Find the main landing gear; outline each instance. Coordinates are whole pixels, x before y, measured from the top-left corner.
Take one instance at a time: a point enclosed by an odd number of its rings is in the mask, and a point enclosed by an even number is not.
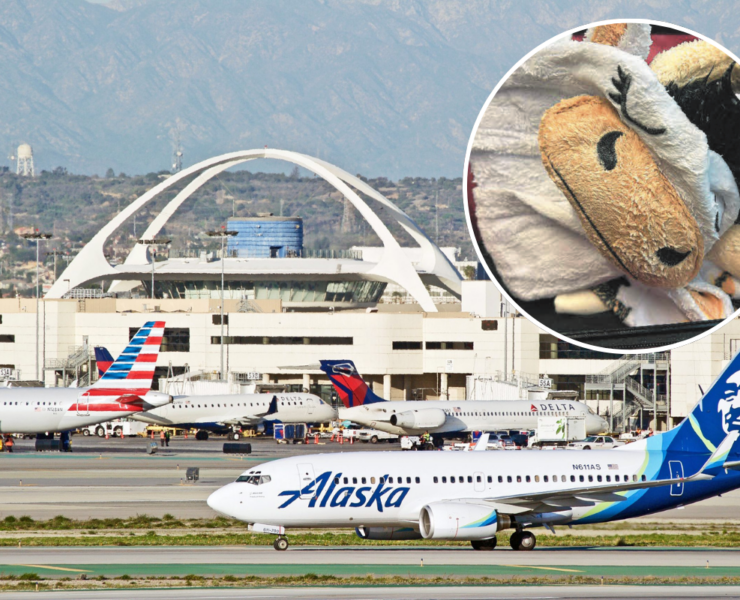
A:
[[[522,551],[529,551],[534,549],[536,545],[536,539],[534,534],[529,531],[523,531],[517,530],[510,537],[510,544],[513,550]]]
[[[274,541],[273,545],[275,550],[282,551],[286,551],[289,546],[289,542],[286,536],[280,536]]]

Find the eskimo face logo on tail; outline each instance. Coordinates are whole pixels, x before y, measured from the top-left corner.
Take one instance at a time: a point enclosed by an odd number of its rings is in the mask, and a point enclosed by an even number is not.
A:
[[[370,485],[359,484],[347,485],[342,485],[342,473],[338,473],[332,477],[332,473],[328,471],[323,473],[300,490],[286,490],[277,495],[288,499],[277,508],[282,509],[288,507],[301,497],[308,498],[307,508],[313,508],[317,506],[321,508],[330,507],[374,508],[379,512],[383,512],[385,508],[399,508],[410,490],[410,487],[386,485],[388,475],[379,478],[379,483]],[[374,477],[369,480],[374,481]]]
[[[732,375],[727,380],[727,384],[734,387],[724,391],[725,397],[720,399],[718,403],[718,410],[722,415],[722,426],[726,434],[731,431],[740,430],[740,370]]]

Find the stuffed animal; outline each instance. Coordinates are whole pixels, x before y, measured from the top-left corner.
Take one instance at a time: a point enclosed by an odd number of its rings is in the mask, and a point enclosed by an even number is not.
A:
[[[733,276],[740,276],[740,233],[734,226],[740,207],[736,174],[740,175],[740,154],[734,143],[740,119],[733,87],[735,79],[732,59],[706,42],[685,43],[657,56],[650,67],[645,61],[651,45],[650,25],[630,23],[593,28],[583,42],[562,39],[537,52],[516,70],[499,89],[486,110],[474,140],[470,163],[476,180],[475,199],[478,240],[506,288],[517,298],[525,301],[552,298],[557,312],[586,315],[610,310],[628,326],[726,318],[733,312],[731,299],[740,287]]]

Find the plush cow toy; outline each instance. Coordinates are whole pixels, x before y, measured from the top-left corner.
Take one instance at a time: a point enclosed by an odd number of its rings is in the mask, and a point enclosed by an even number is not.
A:
[[[735,142],[740,123],[740,103],[733,92],[740,75],[729,56],[704,41],[687,42],[658,55],[649,66],[646,62],[651,43],[649,24],[616,24],[589,30],[583,43],[568,39],[555,42],[533,55],[501,86],[484,114],[474,142],[470,165],[475,177],[475,214],[481,243],[490,256],[503,283],[516,298],[526,301],[553,297],[557,313],[590,314],[611,310],[629,326],[660,324],[725,318],[733,312],[730,296],[740,296],[740,287],[733,276],[740,276],[740,227],[734,225],[740,206],[736,177],[740,177],[740,153]]]

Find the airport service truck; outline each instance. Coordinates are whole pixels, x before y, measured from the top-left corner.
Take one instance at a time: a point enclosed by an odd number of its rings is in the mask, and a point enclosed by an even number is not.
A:
[[[568,443],[574,441],[586,439],[586,423],[585,416],[565,416],[561,417],[543,416],[539,415],[536,434],[529,439],[528,447],[565,447]]]
[[[125,418],[111,420],[107,422],[89,426],[80,429],[80,432],[85,436],[97,435],[99,437],[103,437],[107,434],[112,437],[130,436],[134,436],[142,434],[146,431],[148,424]]]

